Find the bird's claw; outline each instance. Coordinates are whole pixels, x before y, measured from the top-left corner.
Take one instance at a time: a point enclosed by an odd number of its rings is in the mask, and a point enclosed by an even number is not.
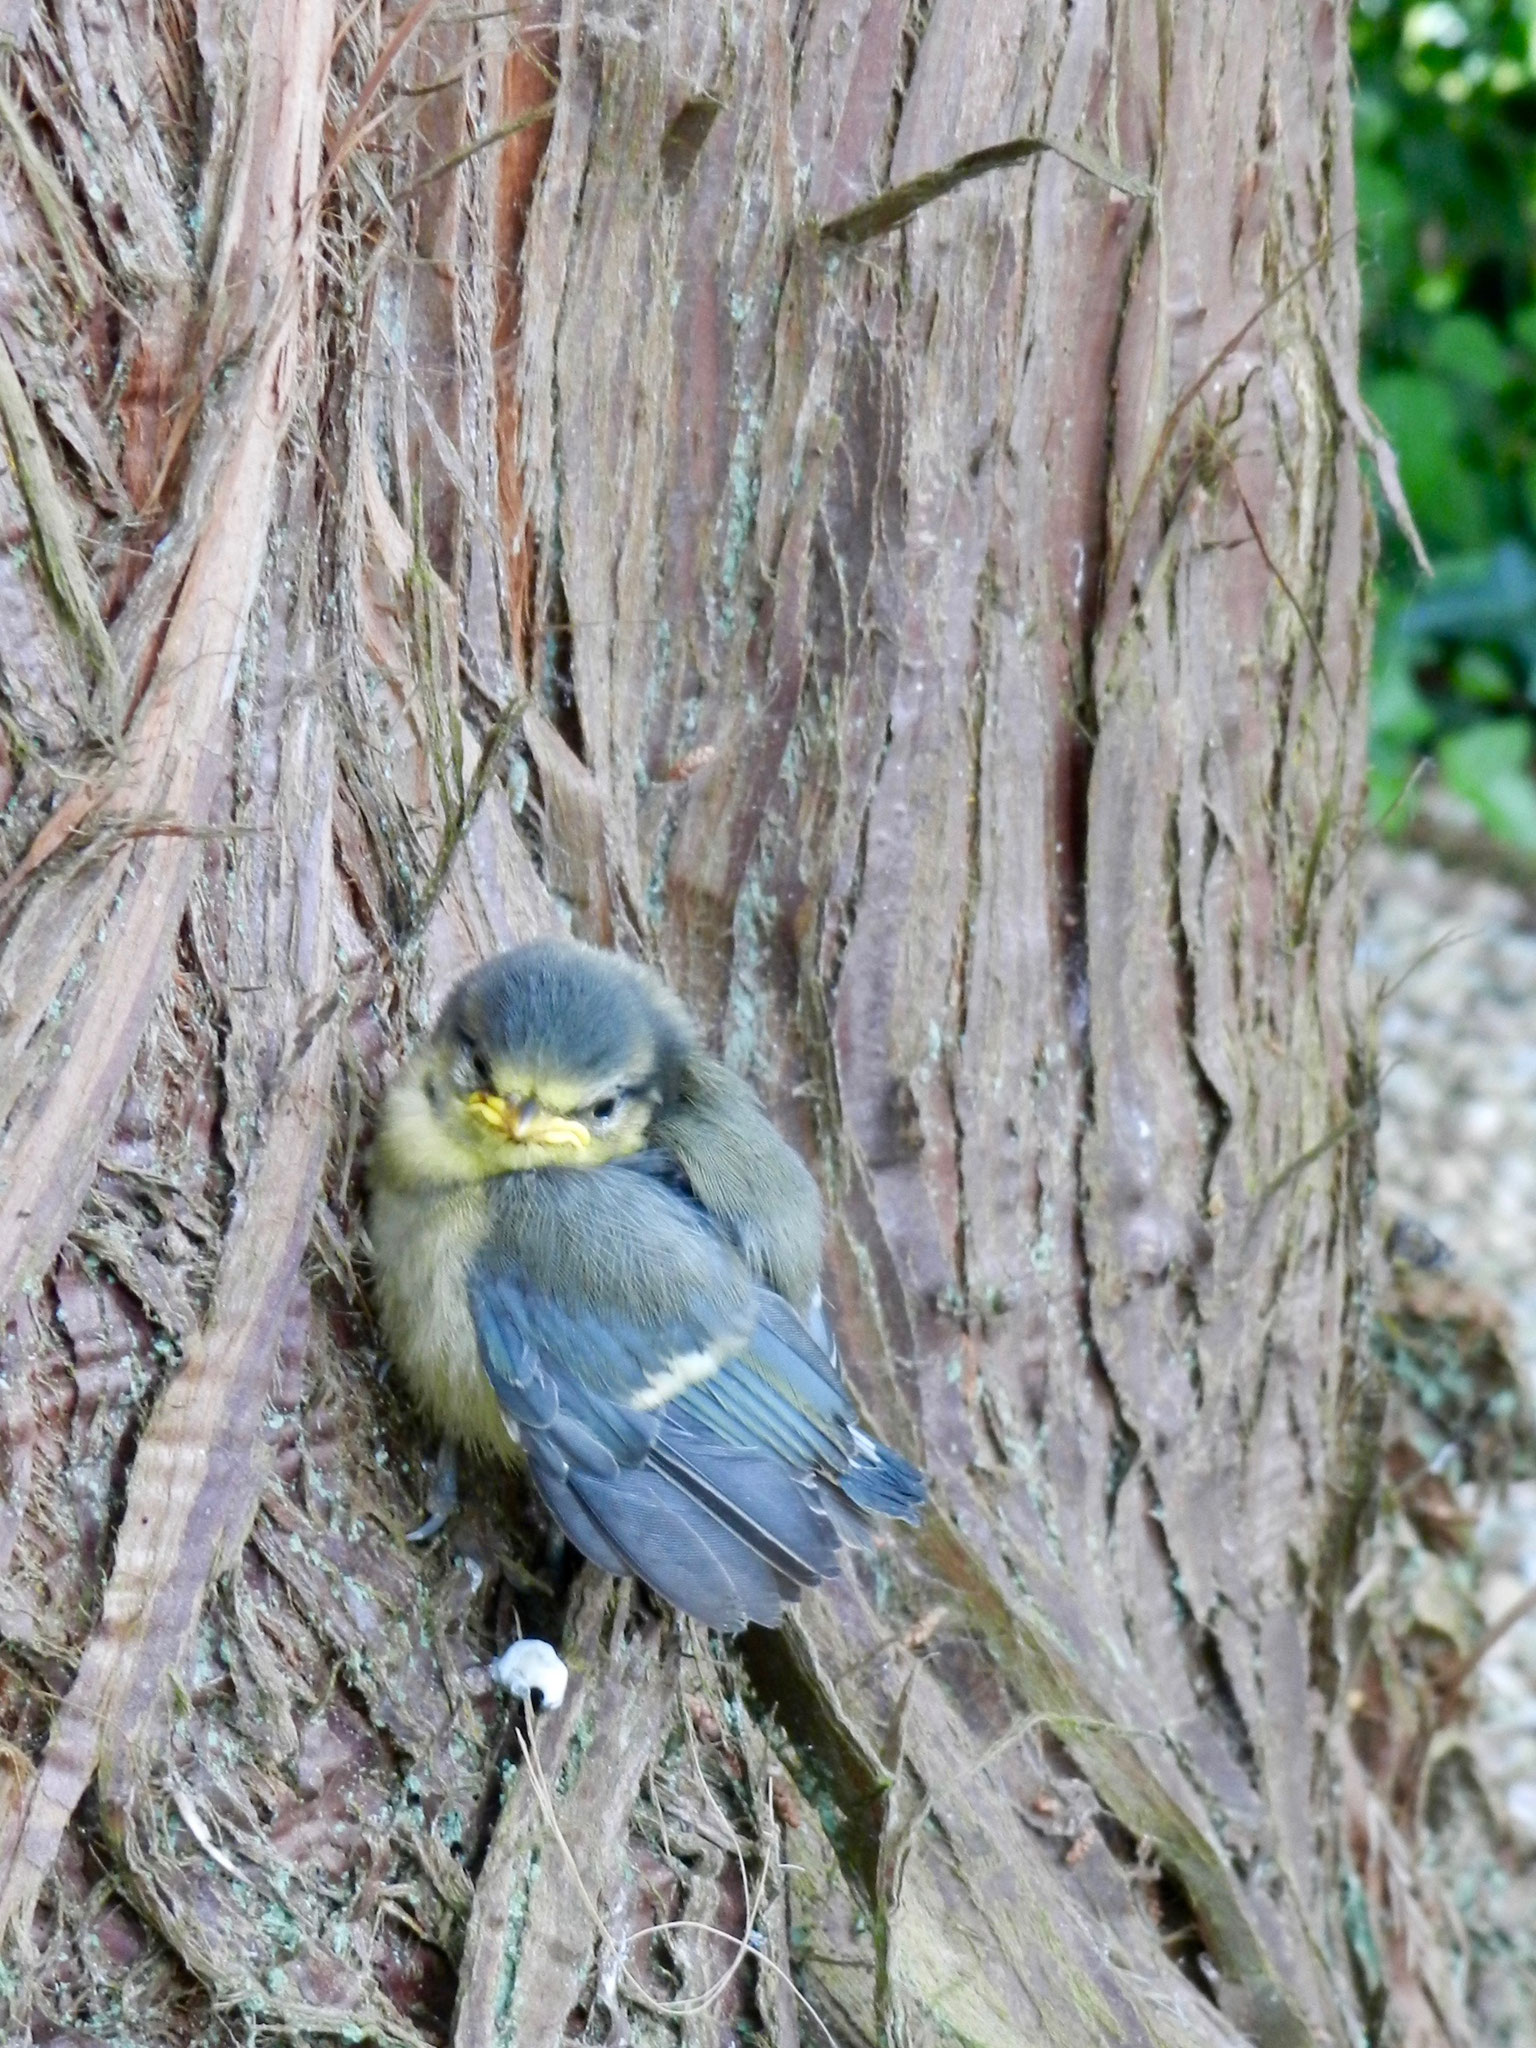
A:
[[[459,1507],[456,1450],[450,1442],[444,1441],[434,1462],[433,1475],[427,1498],[428,1515],[420,1526],[407,1533],[406,1541],[421,1545],[433,1539],[447,1524]]]

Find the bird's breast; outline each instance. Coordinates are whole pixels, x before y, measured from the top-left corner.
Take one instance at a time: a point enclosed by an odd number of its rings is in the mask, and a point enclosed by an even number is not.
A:
[[[404,1375],[415,1399],[442,1431],[456,1440],[504,1459],[515,1456],[515,1442],[482,1367],[468,1300],[467,1269],[486,1232],[486,1195],[483,1185],[402,1192],[381,1185],[373,1190],[368,1222],[375,1266],[375,1293],[390,1360]]]

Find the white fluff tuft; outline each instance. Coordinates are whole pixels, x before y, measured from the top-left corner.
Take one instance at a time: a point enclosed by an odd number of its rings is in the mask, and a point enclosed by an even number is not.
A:
[[[532,1702],[537,1694],[537,1705],[542,1712],[558,1709],[564,1700],[569,1678],[568,1668],[550,1644],[540,1639],[530,1638],[514,1641],[488,1668],[496,1684],[525,1702]]]

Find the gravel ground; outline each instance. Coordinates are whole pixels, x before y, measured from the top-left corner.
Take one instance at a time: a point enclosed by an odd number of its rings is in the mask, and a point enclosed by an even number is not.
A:
[[[1429,854],[1374,850],[1365,858],[1365,912],[1360,958],[1370,989],[1380,992],[1381,1112],[1377,1159],[1384,1219],[1409,1218],[1428,1227],[1451,1252],[1457,1274],[1502,1296],[1511,1310],[1525,1382],[1536,1395],[1536,904],[1528,895],[1474,875],[1445,869]],[[1486,1778],[1501,1789],[1516,1837],[1536,1853],[1536,1614],[1517,1624],[1479,1667],[1480,1713],[1474,1740]],[[1484,1564],[1479,1597],[1486,1622],[1495,1625],[1536,1582],[1536,1483],[1525,1482],[1485,1515],[1477,1534]]]

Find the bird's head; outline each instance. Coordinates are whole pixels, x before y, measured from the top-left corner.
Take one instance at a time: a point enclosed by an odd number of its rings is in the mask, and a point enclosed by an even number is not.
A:
[[[655,1111],[674,1098],[693,1037],[686,1015],[656,977],[631,961],[566,940],[539,940],[498,956],[470,973],[452,992],[430,1038],[402,1071],[385,1098],[377,1166],[395,1185],[461,1183],[539,1166],[599,1166],[643,1149]]]

